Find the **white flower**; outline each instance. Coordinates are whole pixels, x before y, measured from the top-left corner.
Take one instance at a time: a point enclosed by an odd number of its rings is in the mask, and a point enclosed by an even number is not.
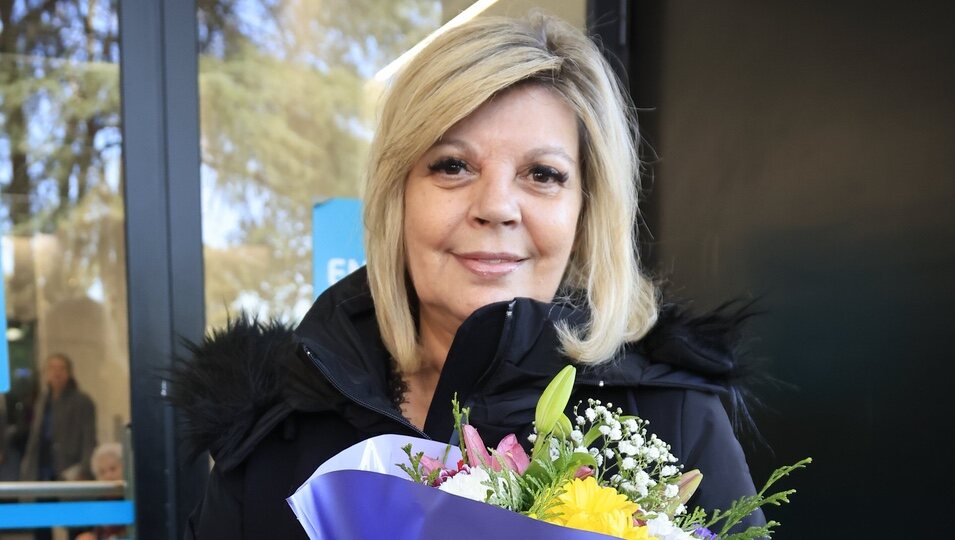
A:
[[[637,473],[634,477],[634,482],[639,486],[645,487],[651,481],[649,476],[646,472],[641,470],[637,472]]]
[[[588,408],[586,409],[585,409],[584,413],[587,419],[592,422],[595,420],[596,416],[596,412],[592,408]]]
[[[647,456],[649,459],[654,461],[659,459],[660,457],[660,450],[656,447],[654,446],[649,448],[647,452]]]
[[[661,474],[663,477],[676,475],[678,471],[678,468],[671,465],[667,465],[661,468]]]
[[[630,470],[634,469],[636,465],[636,461],[631,457],[627,457],[621,462],[621,467],[625,470]]]
[[[576,429],[571,432],[570,437],[573,442],[578,443],[578,444],[582,442],[583,438],[583,434],[580,430],[576,430]]]
[[[635,447],[642,447],[645,441],[644,438],[640,435],[638,434],[634,434],[630,439],[632,443]]]
[[[694,540],[691,534],[673,525],[665,514],[659,513],[654,518],[647,520],[648,535],[655,537],[659,540]]]
[[[625,421],[625,423],[626,427],[631,431],[637,431],[638,427],[637,421],[633,419],[629,419]]]
[[[577,416],[575,420],[577,425],[581,425],[582,426],[585,422],[585,421],[584,417],[580,416]]]
[[[533,433],[531,433],[527,438],[529,442],[534,443],[536,442],[537,438],[537,434]]]
[[[622,437],[622,433],[618,426],[617,428],[613,428],[610,430],[609,437],[612,441],[619,441]]]
[[[552,447],[549,452],[550,458],[552,462],[557,460],[560,456],[560,452],[559,451],[556,447]]]
[[[624,440],[619,443],[618,448],[621,453],[625,455],[631,456],[637,453],[638,447],[632,443],[628,441]]]
[[[604,450],[604,455],[605,455],[607,459],[613,459],[615,456],[613,450],[609,448],[608,448]]]
[[[606,436],[611,432],[611,428],[609,426],[605,425],[600,425],[602,426],[599,426],[598,430],[602,435]]]
[[[678,486],[674,484],[668,484],[665,489],[664,494],[665,498],[673,498],[677,496],[679,492]]]
[[[444,482],[439,486],[440,490],[476,501],[485,502],[487,498],[490,489],[482,483],[489,481],[489,474],[480,467],[470,468],[470,473],[464,472],[460,472],[455,475]]]

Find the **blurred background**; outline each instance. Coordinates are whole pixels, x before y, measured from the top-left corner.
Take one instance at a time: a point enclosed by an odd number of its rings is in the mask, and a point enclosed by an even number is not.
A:
[[[379,98],[402,55],[456,18],[547,10],[598,37],[639,108],[645,168],[641,246],[645,263],[671,296],[704,311],[731,299],[753,300],[761,313],[747,326],[745,350],[777,383],[755,387],[754,415],[764,441],[746,434],[743,440],[757,483],[778,465],[811,455],[816,462],[784,483],[800,490],[791,504],[767,513],[784,524],[775,538],[841,538],[885,534],[915,537],[934,529],[930,516],[950,500],[951,474],[942,437],[950,431],[952,356],[947,341],[955,329],[955,177],[955,74],[955,40],[950,2],[799,2],[592,0],[315,0],[0,0],[0,232],[10,385],[0,400],[0,482],[16,482],[43,381],[43,361],[56,351],[71,356],[78,387],[95,402],[96,442],[121,442],[128,448],[126,498],[136,515],[128,536],[175,538],[201,491],[205,463],[184,463],[175,445],[176,417],[161,404],[161,372],[182,349],[182,338],[197,339],[242,310],[295,323],[314,299],[311,214],[314,204],[336,197],[357,197]],[[0,538],[31,537],[27,528],[0,528]],[[9,499],[0,501],[0,520],[16,511]]]

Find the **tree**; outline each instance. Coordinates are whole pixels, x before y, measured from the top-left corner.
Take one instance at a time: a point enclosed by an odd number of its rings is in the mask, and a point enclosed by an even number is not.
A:
[[[207,326],[220,326],[240,309],[249,309],[261,315],[292,320],[311,304],[311,208],[315,202],[332,197],[359,195],[379,87],[368,83],[374,73],[440,25],[440,2],[416,0],[375,0],[345,1],[263,0],[251,3],[203,1],[199,2],[200,86],[204,208]]]

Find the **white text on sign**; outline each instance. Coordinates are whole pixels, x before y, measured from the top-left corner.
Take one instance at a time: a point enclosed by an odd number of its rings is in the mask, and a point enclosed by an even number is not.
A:
[[[327,281],[329,286],[335,283],[354,271],[364,264],[354,259],[348,258],[332,258],[328,260],[327,269]]]

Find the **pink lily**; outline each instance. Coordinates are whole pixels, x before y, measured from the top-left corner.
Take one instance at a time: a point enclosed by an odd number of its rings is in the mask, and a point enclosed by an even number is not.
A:
[[[489,466],[495,471],[500,471],[502,467],[507,468],[520,474],[524,473],[530,464],[529,458],[514,434],[509,434],[501,440],[496,449],[498,459],[492,460],[483,441],[475,428],[468,424],[463,424],[462,429],[469,464]]]
[[[443,462],[437,459],[430,457],[424,454],[421,458],[421,463],[422,469],[425,475],[430,475],[432,471],[437,470],[445,470],[446,468]]]
[[[483,441],[475,428],[468,424],[463,424],[462,429],[466,448],[467,460],[468,464],[472,466],[494,466],[486,447]],[[499,470],[498,466],[495,470]]]
[[[594,471],[591,467],[587,466],[580,466],[575,473],[575,479],[585,479],[588,477],[592,476]]]
[[[520,476],[526,471],[530,464],[529,458],[519,443],[515,434],[509,434],[501,440],[497,447],[497,451],[500,457],[499,460],[503,460],[502,465],[515,472]],[[494,470],[499,470],[496,466]]]

